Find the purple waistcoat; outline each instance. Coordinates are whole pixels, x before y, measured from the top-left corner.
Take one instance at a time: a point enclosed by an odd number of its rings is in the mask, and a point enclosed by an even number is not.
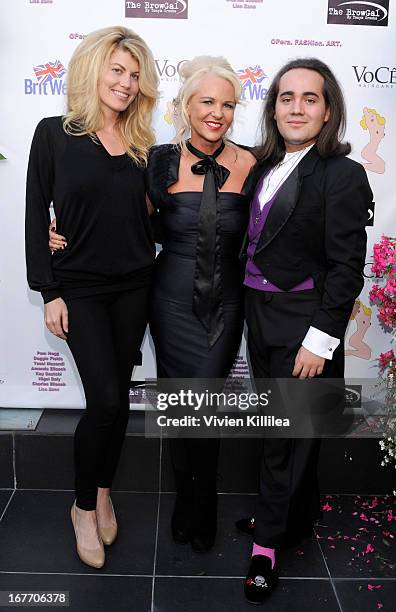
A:
[[[283,292],[283,290],[277,287],[264,277],[261,271],[252,260],[261,234],[267,219],[270,210],[277,196],[280,186],[269,201],[265,204],[262,211],[260,208],[259,196],[266,174],[260,180],[256,189],[252,203],[248,228],[248,233],[249,243],[247,251],[247,262],[244,283],[244,285],[257,290],[271,292]],[[309,277],[288,291],[300,291],[314,288],[313,279]]]

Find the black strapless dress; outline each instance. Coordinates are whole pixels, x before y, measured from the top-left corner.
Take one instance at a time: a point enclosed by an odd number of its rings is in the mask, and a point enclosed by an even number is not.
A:
[[[248,203],[244,195],[223,192],[219,194],[221,221],[221,273],[224,321],[224,331],[213,347],[209,349],[207,332],[192,310],[193,285],[199,212],[202,194],[198,192],[179,192],[168,197],[169,202],[159,205],[160,222],[163,235],[163,249],[156,261],[151,295],[150,328],[155,345],[157,360],[157,374],[159,378],[220,378],[227,377],[238,351],[243,331],[242,280],[243,269],[238,257],[246,225]]]
[[[221,277],[224,329],[216,343],[210,349],[206,330],[193,312],[192,303],[201,192],[182,192],[170,194],[167,189],[178,180],[180,153],[174,145],[162,145],[153,149],[148,166],[148,190],[151,201],[157,210],[162,246],[162,250],[155,262],[149,313],[150,330],[155,346],[158,378],[227,378],[238,351],[243,331],[243,278],[244,268],[238,258],[248,221],[249,200],[243,193],[219,192],[221,226]],[[178,496],[172,519],[173,535],[179,542],[190,539],[195,550],[207,550],[213,542],[216,525],[216,481],[219,439],[178,439],[169,439]],[[187,539],[182,540],[180,534]]]
[[[150,304],[150,330],[155,345],[157,364],[157,374],[159,378],[220,378],[227,377],[238,351],[243,331],[243,266],[238,258],[247,225],[249,212],[249,201],[244,194],[219,192],[221,224],[221,280],[225,329],[213,347],[209,348],[206,330],[192,311],[193,285],[200,205],[202,192],[183,192],[168,194],[168,187],[177,181],[180,155],[174,145],[162,145],[153,149],[148,170],[148,189],[152,203],[158,211],[162,240],[162,251],[156,259]]]

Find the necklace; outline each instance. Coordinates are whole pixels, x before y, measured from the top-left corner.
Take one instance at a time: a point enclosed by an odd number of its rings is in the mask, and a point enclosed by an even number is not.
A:
[[[279,167],[287,163],[288,163],[296,158],[300,158],[305,152],[305,147],[304,149],[291,153],[285,153],[283,160],[278,163],[276,167]]]

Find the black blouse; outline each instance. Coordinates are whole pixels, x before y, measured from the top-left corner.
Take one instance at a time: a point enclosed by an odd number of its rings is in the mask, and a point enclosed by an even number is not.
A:
[[[145,169],[138,166],[126,155],[111,156],[103,146],[95,142],[88,136],[70,136],[63,131],[62,117],[45,118],[38,124],[32,142],[27,176],[26,215],[26,253],[28,282],[31,289],[41,291],[45,303],[63,295],[74,297],[124,288],[146,277],[150,270],[154,259],[154,248],[151,228],[145,201]],[[49,208],[52,201],[57,221],[57,232],[65,236],[68,247],[51,255],[48,245]]]

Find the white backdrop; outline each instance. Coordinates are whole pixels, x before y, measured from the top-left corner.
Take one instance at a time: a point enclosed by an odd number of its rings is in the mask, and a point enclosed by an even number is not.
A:
[[[66,344],[44,329],[41,297],[27,288],[24,257],[24,198],[26,166],[32,134],[37,123],[42,117],[62,114],[65,109],[64,93],[69,58],[85,34],[102,27],[119,24],[135,29],[147,42],[153,51],[161,81],[161,95],[155,119],[158,143],[171,141],[174,136],[171,101],[178,88],[178,67],[182,61],[199,54],[225,55],[239,73],[243,83],[245,101],[238,111],[232,138],[236,141],[250,145],[256,142],[259,115],[271,78],[283,63],[298,56],[316,56],[329,64],[343,85],[348,111],[347,137],[353,145],[352,157],[363,164],[362,151],[369,163],[368,175],[376,200],[374,227],[368,227],[368,262],[371,258],[372,247],[382,234],[396,235],[391,178],[396,169],[392,144],[396,142],[395,119],[396,72],[394,52],[396,36],[394,0],[390,0],[388,26],[380,5],[387,7],[387,0],[364,2],[335,0],[256,0],[235,2],[231,0],[175,0],[171,2],[126,2],[122,0],[15,0],[1,3],[0,63],[3,76],[1,107],[0,153],[7,159],[0,161],[2,217],[0,251],[0,407],[79,407],[84,403],[77,373]],[[373,377],[377,376],[376,359],[381,351],[389,350],[390,338],[378,325],[375,306],[370,312],[368,296],[373,281],[367,279],[360,298],[364,306],[350,324],[346,339],[346,350],[354,353],[347,357],[347,374],[351,377]],[[151,339],[146,335],[143,366],[135,369],[134,378],[139,380],[156,375]],[[340,17],[329,17],[329,9],[339,6],[347,23],[327,23]],[[40,65],[52,75],[40,86],[35,71]],[[365,16],[355,13],[353,23],[346,11],[369,11]],[[245,369],[244,346],[238,365]],[[67,71],[51,67],[58,60]],[[134,15],[126,18],[126,4]],[[153,14],[143,14],[150,4]],[[365,108],[367,117],[362,123]]]

